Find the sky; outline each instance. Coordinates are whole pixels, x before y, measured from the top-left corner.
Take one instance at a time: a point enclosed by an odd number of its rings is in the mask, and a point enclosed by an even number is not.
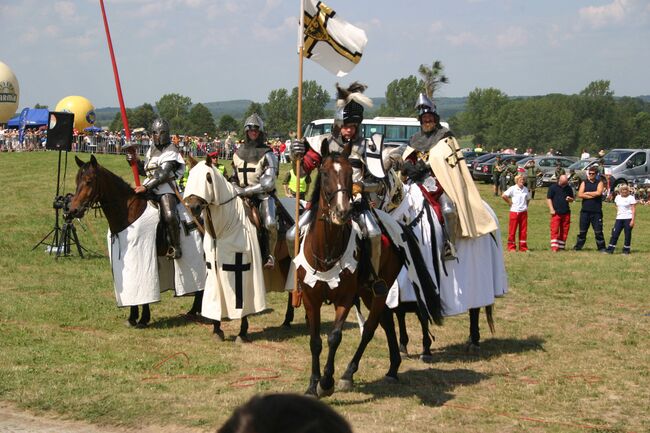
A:
[[[336,77],[311,60],[304,60],[304,80],[315,80],[333,96],[336,82],[346,85],[357,80],[369,85],[366,94],[372,97],[384,96],[387,85],[395,79],[416,75],[419,65],[441,60],[450,82],[437,93],[437,97],[463,97],[476,88],[496,88],[511,96],[579,93],[593,80],[609,80],[616,96],[650,95],[650,49],[650,0],[330,0],[325,2],[342,18],[367,31],[368,43],[358,66],[345,77]],[[193,103],[248,99],[264,103],[271,91],[280,88],[292,89],[298,82],[297,30],[300,0],[104,0],[127,108],[147,103],[154,104],[163,94],[176,93],[190,97]],[[0,0],[0,60],[12,69],[20,85],[19,110],[40,103],[53,109],[59,100],[72,94],[86,97],[98,108],[119,106],[98,0]]]

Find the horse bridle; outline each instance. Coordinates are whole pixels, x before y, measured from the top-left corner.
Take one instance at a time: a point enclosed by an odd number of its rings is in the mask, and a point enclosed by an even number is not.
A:
[[[326,207],[321,218],[323,220],[331,224],[332,220],[331,215],[333,211],[332,210],[331,202],[336,198],[336,194],[340,192],[344,193],[351,201],[351,192],[346,188],[339,188],[332,192],[322,191],[325,197],[325,201]]]

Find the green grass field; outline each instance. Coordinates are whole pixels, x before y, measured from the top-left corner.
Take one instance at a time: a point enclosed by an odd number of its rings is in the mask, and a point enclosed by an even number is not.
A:
[[[82,259],[76,256],[56,259],[42,247],[31,249],[54,225],[53,201],[56,186],[57,152],[0,154],[0,179],[4,188],[0,219],[3,228],[0,243],[0,400],[39,414],[53,414],[100,424],[137,428],[144,425],[165,427],[165,431],[214,431],[236,407],[258,392],[303,392],[307,386],[310,367],[308,337],[301,310],[292,330],[278,328],[283,319],[285,295],[275,293],[267,296],[272,312],[251,319],[252,345],[237,345],[231,340],[219,344],[212,339],[210,326],[185,321],[181,316],[191,306],[191,298],[174,299],[168,292],[152,309],[153,326],[143,331],[124,327],[127,311],[115,307],[110,266],[105,256]],[[336,393],[325,401],[350,420],[356,433],[411,432],[645,432],[650,431],[650,309],[647,279],[650,242],[650,210],[644,206],[638,207],[631,256],[598,254],[590,231],[585,251],[553,254],[549,249],[549,221],[544,189],[540,189],[529,210],[529,254],[505,253],[511,292],[495,304],[497,335],[491,336],[482,317],[482,355],[470,356],[463,351],[469,324],[466,316],[447,318],[444,327],[435,327],[434,364],[423,364],[415,357],[402,360],[399,385],[384,384],[382,378],[389,364],[384,335],[379,330],[361,363],[354,392]],[[83,247],[105,254],[106,220],[92,212],[75,224]],[[359,341],[358,327],[350,320],[337,359],[337,376],[342,373]],[[507,234],[508,205],[490,194],[490,186],[480,184],[478,188],[497,213]],[[123,156],[98,155],[99,162],[128,180],[131,174]],[[76,167],[71,153],[62,192],[73,192]],[[420,338],[415,317],[409,317],[411,352],[417,353]],[[605,204],[606,238],[615,217],[614,205]],[[569,246],[575,241],[579,203],[575,203]],[[239,322],[223,323],[227,336],[236,334]],[[332,307],[324,307],[325,331],[331,326]]]

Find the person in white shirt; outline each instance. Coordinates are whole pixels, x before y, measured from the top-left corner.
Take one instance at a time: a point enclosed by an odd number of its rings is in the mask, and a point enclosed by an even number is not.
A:
[[[586,149],[583,149],[583,151],[580,157],[581,160],[584,160],[590,158],[590,154],[588,153]]]
[[[616,220],[612,232],[606,252],[613,255],[621,231],[624,231],[625,235],[623,250],[623,254],[630,254],[631,240],[631,235],[635,220],[635,210],[636,200],[634,196],[630,194],[630,190],[628,185],[624,184],[619,188],[619,195],[616,196],[615,203],[617,210]]]
[[[502,194],[502,198],[510,205],[508,246],[508,251],[517,251],[515,239],[517,228],[519,231],[519,252],[528,252],[527,241],[527,213],[528,203],[531,197],[529,191],[525,185],[525,176],[518,174],[515,178],[515,185],[511,186]]]

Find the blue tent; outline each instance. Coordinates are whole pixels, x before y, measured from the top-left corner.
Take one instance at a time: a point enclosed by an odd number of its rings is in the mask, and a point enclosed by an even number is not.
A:
[[[48,124],[49,114],[49,109],[33,109],[29,108],[26,118],[26,127],[39,127]],[[7,125],[8,128],[19,128],[20,124],[19,122],[20,114],[8,120]]]

